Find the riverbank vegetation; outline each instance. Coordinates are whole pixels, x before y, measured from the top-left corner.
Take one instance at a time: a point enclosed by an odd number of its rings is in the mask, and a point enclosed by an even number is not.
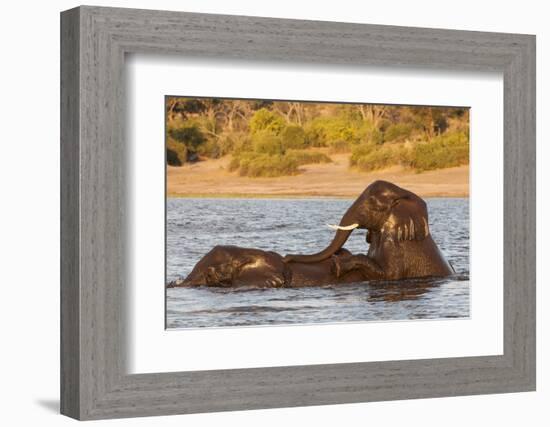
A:
[[[469,109],[454,107],[428,107],[274,101],[200,98],[166,97],[166,121],[167,164],[174,166],[227,156],[231,156],[228,170],[242,176],[257,177],[269,177],[299,174],[301,165],[331,162],[330,154],[349,153],[349,167],[359,171],[368,172],[397,165],[419,172],[469,164]]]

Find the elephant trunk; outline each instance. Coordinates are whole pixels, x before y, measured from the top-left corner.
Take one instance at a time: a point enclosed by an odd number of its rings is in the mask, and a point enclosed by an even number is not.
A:
[[[323,250],[315,254],[307,255],[292,254],[285,257],[285,262],[290,262],[313,263],[322,261],[328,258],[338,251],[344,245],[354,228],[355,228],[359,225],[354,218],[353,209],[353,205],[344,215],[339,225],[343,228],[338,229],[331,243]]]

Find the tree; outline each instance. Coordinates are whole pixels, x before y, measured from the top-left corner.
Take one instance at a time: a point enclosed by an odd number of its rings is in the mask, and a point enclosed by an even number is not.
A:
[[[188,151],[192,153],[197,153],[200,146],[206,142],[206,139],[200,128],[196,124],[189,122],[184,122],[180,127],[168,129],[168,136],[174,140],[179,143],[184,144]]]
[[[306,148],[306,135],[304,130],[300,125],[290,125],[286,126],[280,134],[283,146],[286,148],[295,149],[301,149]]]
[[[280,115],[265,108],[262,108],[254,113],[251,119],[249,124],[250,130],[252,134],[262,131],[267,131],[271,132],[276,135],[277,135],[281,132],[285,125],[285,121]]]
[[[372,122],[373,126],[379,129],[381,121],[385,116],[389,110],[389,106],[382,105],[364,104],[360,104],[358,107],[360,112],[363,119]]]

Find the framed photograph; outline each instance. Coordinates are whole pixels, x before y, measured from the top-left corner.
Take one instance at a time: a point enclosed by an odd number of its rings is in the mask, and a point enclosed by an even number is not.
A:
[[[81,420],[329,404],[535,390],[535,36],[528,35],[382,26],[83,6],[61,13],[61,260],[61,412]]]
[[[166,101],[166,230],[167,328],[251,326],[351,321],[470,318],[469,259],[470,236],[469,207],[469,107],[438,107],[244,99],[231,99],[167,96]],[[320,249],[319,255],[280,255]]]

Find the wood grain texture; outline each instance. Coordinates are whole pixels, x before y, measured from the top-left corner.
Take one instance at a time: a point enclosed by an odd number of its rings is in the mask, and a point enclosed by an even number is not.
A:
[[[82,7],[62,13],[62,330],[62,413],[78,419],[94,419],[297,406],[535,390],[535,36],[231,16],[108,8]],[[504,355],[496,356],[381,362],[128,375],[125,368],[126,337],[125,312],[126,285],[131,275],[127,265],[128,225],[125,220],[127,207],[127,146],[124,136],[125,110],[124,55],[128,53],[170,54],[220,59],[287,61],[298,67],[306,63],[351,67],[374,65],[462,70],[502,71],[504,78],[504,167]]]
[[[79,10],[71,10],[64,14],[61,21],[61,109],[60,113],[61,125],[60,134],[61,138],[60,161],[62,166],[60,219],[61,237],[61,294],[60,298],[61,316],[61,335],[60,339],[61,371],[60,383],[61,389],[61,412],[73,417],[78,417],[80,413],[80,384],[79,380],[80,366],[79,327],[80,323],[79,254],[79,138],[79,77]]]

